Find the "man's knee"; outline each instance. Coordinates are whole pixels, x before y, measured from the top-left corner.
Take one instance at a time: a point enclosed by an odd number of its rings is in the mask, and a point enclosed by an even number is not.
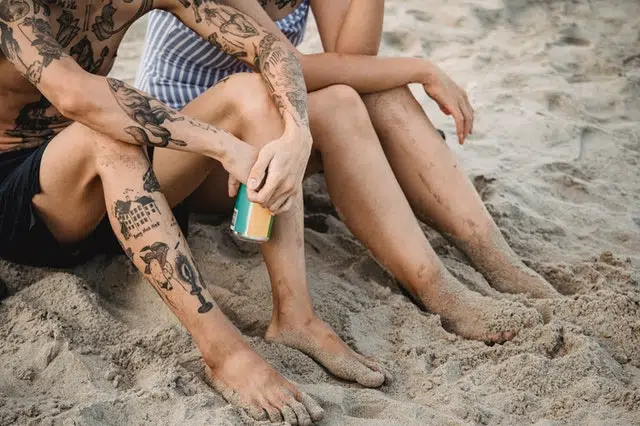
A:
[[[116,171],[124,169],[147,169],[149,162],[144,147],[138,145],[126,143],[112,138],[95,131],[88,129],[90,133],[87,149],[89,149],[98,173],[102,174],[108,171]]]

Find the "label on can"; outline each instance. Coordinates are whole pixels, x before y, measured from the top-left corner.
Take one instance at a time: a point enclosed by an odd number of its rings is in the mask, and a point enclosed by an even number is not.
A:
[[[274,218],[269,211],[258,204],[250,202],[247,195],[247,189],[245,185],[241,185],[237,197],[230,229],[240,238],[245,240],[261,242],[268,241],[270,237]]]

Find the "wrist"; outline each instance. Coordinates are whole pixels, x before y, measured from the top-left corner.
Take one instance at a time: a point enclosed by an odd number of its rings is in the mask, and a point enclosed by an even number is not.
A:
[[[284,135],[288,136],[289,138],[300,143],[308,144],[310,149],[312,142],[312,138],[310,129],[308,125],[301,125],[295,122],[296,121],[292,119],[285,122],[285,126]]]
[[[420,77],[420,81],[424,86],[428,86],[432,84],[434,80],[435,68],[434,64],[427,60],[422,59],[420,68],[419,66]]]

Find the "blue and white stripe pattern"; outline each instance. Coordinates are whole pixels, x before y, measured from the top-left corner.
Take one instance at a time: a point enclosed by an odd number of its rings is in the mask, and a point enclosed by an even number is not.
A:
[[[188,103],[203,93],[217,82],[234,73],[251,71],[249,67],[235,58],[219,50],[183,24],[173,15],[165,11],[154,10],[149,13],[149,20],[144,52],[136,81],[136,87],[150,94],[175,109],[180,110]],[[293,12],[276,22],[277,26],[289,39],[296,46],[303,41],[309,10],[309,0],[304,0]]]

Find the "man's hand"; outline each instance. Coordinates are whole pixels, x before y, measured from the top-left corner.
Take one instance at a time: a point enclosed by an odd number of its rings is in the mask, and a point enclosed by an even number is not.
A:
[[[223,166],[229,174],[228,187],[228,195],[232,198],[237,195],[240,183],[247,184],[251,170],[258,156],[258,152],[250,145],[237,139],[230,147],[225,157],[222,161]]]
[[[302,182],[311,151],[312,143],[311,135],[306,128],[302,127],[297,131],[285,131],[282,137],[267,144],[260,150],[257,160],[251,171],[248,181],[248,196],[250,201],[255,202],[270,210],[275,215],[287,212],[291,207],[302,186]]]
[[[423,85],[426,92],[439,106],[443,113],[447,115],[452,115],[455,121],[457,134],[459,142],[462,145],[468,135],[472,133],[473,127],[474,111],[469,102],[466,92],[459,86],[439,68],[435,65],[429,62],[426,81]]]

